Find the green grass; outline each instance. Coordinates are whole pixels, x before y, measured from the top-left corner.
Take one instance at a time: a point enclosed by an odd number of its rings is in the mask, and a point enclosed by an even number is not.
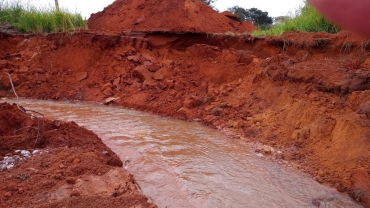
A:
[[[305,6],[300,9],[295,16],[281,23],[273,25],[270,29],[264,30],[257,30],[252,34],[256,36],[265,35],[280,35],[285,32],[291,31],[312,32],[322,32],[335,33],[339,31],[339,28],[321,16],[313,7],[306,3]]]
[[[50,9],[41,9],[31,6],[23,6],[14,2],[13,4],[2,4],[0,8],[0,25],[6,23],[10,24],[15,27],[16,30],[20,32],[35,33],[45,33],[58,32],[71,31],[82,28],[87,28],[86,22],[81,15],[77,13],[73,14],[66,11],[57,11]]]

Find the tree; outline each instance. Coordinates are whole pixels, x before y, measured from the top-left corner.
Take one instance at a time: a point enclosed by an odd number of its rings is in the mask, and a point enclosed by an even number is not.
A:
[[[235,7],[228,8],[228,12],[229,11],[239,18],[240,21],[246,21],[246,16],[248,15],[248,11],[247,10],[243,8],[238,6],[233,6]]]
[[[235,15],[242,21],[250,21],[255,25],[260,28],[269,28],[272,24],[274,19],[268,16],[268,12],[264,12],[256,8],[247,9],[237,6],[235,6],[227,9]]]
[[[218,0],[199,0],[201,1],[213,9],[217,11],[218,11],[212,4],[216,1]]]
[[[59,11],[59,5],[58,0],[55,0],[55,3],[56,11]]]
[[[210,6],[217,0],[200,0],[209,6]]]

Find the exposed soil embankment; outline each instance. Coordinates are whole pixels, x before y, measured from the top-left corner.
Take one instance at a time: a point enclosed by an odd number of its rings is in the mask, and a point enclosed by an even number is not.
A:
[[[68,123],[60,121],[48,121],[36,112],[27,110],[15,104],[1,103],[0,109],[0,207],[132,207],[157,207],[147,202],[147,198],[139,191],[133,178],[127,171],[122,168],[122,162],[94,133],[83,128],[72,122]]]
[[[303,33],[287,33],[280,37],[255,38],[250,36],[239,37],[190,33],[181,34],[161,33],[139,33],[113,36],[84,33],[74,34],[59,34],[39,36],[15,36],[2,34],[0,41],[0,96],[12,96],[11,87],[5,72],[10,73],[18,94],[23,97],[43,99],[70,100],[86,100],[104,102],[108,97],[115,104],[188,120],[196,120],[229,133],[235,138],[253,142],[258,141],[283,151],[280,155],[277,151],[262,150],[279,160],[293,161],[310,174],[318,181],[334,187],[369,205],[370,183],[369,173],[370,141],[370,63],[368,42],[344,32],[336,35]]]

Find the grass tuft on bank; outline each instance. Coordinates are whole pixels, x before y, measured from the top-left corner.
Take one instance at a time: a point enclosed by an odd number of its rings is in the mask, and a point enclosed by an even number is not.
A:
[[[46,33],[59,32],[72,31],[78,29],[83,29],[87,28],[86,22],[79,13],[70,13],[67,11],[56,11],[52,9],[40,9],[30,5],[24,6],[18,3],[9,3],[7,4],[0,4],[0,25],[6,25],[6,27],[14,27],[17,31],[21,32],[30,33]]]
[[[340,29],[329,21],[325,19],[322,15],[318,13],[316,9],[307,3],[303,7],[298,10],[294,16],[287,19],[279,23],[275,23],[270,29],[265,30],[259,29],[252,34],[256,36],[267,35],[280,35],[285,32],[291,31],[312,32],[320,32],[337,33]]]

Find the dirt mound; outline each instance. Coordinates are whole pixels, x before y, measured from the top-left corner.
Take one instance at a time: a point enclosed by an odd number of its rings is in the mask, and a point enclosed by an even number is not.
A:
[[[13,152],[18,149],[23,149],[27,150],[32,149],[39,149],[65,147],[77,147],[92,148],[98,151],[108,151],[110,156],[105,159],[107,159],[106,164],[110,160],[119,160],[115,154],[108,148],[101,141],[94,133],[79,126],[75,122],[51,121],[47,120],[39,113],[25,109],[15,104],[11,105],[3,102],[0,106],[1,111],[0,114],[0,133],[1,137],[0,144],[0,156],[4,156],[8,153]],[[116,166],[120,166],[123,164],[119,162]]]
[[[100,12],[92,15],[88,21],[89,29],[103,33],[118,34],[129,31],[162,31],[185,32],[220,33],[233,32],[243,33],[245,32],[249,33],[257,29],[252,23],[248,22],[241,23],[237,19],[228,17],[217,12],[199,0],[164,0],[160,1],[156,0],[118,0]]]
[[[15,104],[1,103],[0,108],[0,195],[0,207],[53,207],[57,206],[80,207],[91,207],[92,202],[94,206],[103,205],[109,207],[117,207],[117,203],[125,207],[139,206],[148,207],[156,207],[148,203],[146,197],[137,189],[133,177],[123,169],[121,160],[93,133],[72,122],[68,123],[43,119],[41,115],[36,112],[27,110]]]

